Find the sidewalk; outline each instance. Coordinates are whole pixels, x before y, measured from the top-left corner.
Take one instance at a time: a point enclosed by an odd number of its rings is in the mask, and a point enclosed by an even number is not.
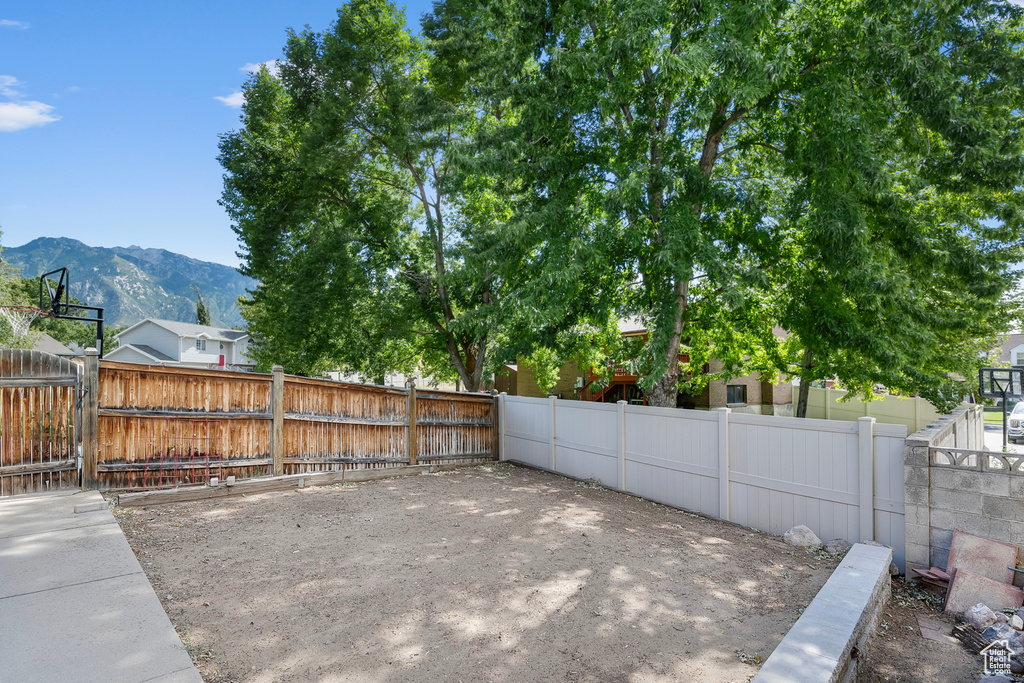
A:
[[[123,682],[201,683],[201,679],[107,505],[98,492],[70,492],[0,499],[0,683],[55,682]]]

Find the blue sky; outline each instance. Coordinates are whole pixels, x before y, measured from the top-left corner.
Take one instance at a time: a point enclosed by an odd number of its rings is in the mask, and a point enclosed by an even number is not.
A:
[[[125,2],[62,2],[7,0],[0,5],[0,229],[2,246],[19,246],[41,236],[76,238],[92,246],[138,246],[164,249],[237,267],[237,240],[219,204],[222,170],[216,162],[218,135],[239,127],[238,92],[247,75],[244,67],[280,57],[288,28],[325,30],[335,17],[340,1],[131,3]],[[418,0],[402,4],[413,28],[432,3]]]

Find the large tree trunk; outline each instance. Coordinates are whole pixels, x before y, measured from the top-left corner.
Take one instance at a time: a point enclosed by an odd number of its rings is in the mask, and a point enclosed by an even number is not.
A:
[[[803,359],[801,366],[800,383],[795,417],[806,418],[807,406],[811,381],[811,370],[813,366],[812,352],[809,348],[805,348]]]
[[[447,351],[459,378],[466,392],[474,393],[478,391],[482,384],[487,341],[486,337],[477,340],[475,344],[471,342],[464,342],[461,346],[452,333],[445,331],[445,339]],[[438,330],[443,330],[439,323],[434,323]]]
[[[665,353],[665,360],[667,364],[666,372],[651,388],[647,393],[647,403],[652,406],[676,408],[677,404],[679,373],[679,355],[684,325],[683,318],[688,301],[688,281],[681,280],[676,282],[673,288],[675,299],[675,308],[674,325],[669,337]]]
[[[676,282],[673,289],[675,296],[675,313],[674,324],[665,352],[667,371],[647,393],[648,404],[661,407],[677,407],[679,367],[678,359],[684,328],[684,317],[688,304],[688,281],[681,280]],[[703,145],[699,168],[702,174],[710,177],[717,159],[722,138],[728,128],[743,116],[747,109],[738,109],[730,115],[726,116],[730,100],[725,100],[717,106],[709,126]],[[661,212],[664,206],[664,189],[659,183],[653,190],[649,189],[649,201],[653,208],[651,219],[661,229]],[[651,165],[661,165],[661,150],[656,139],[652,144],[651,155]],[[703,200],[694,201],[692,209],[697,216],[702,214]],[[664,120],[658,124],[657,133],[663,132],[668,120]]]

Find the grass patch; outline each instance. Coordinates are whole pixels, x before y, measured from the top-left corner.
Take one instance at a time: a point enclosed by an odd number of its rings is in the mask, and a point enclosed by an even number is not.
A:
[[[1002,412],[991,412],[987,411],[983,413],[984,422],[989,423],[995,423],[1002,424]]]

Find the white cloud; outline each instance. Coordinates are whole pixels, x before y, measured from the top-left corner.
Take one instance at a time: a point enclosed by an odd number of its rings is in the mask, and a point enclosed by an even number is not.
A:
[[[27,102],[0,102],[0,132],[12,132],[31,127],[40,126],[59,120],[59,116],[52,115],[53,107],[40,102],[29,101]]]
[[[243,106],[245,102],[244,94],[240,91],[236,91],[226,96],[215,96],[215,99],[221,102],[226,106],[235,108],[239,108]]]
[[[57,121],[60,117],[52,114],[54,107],[41,102],[21,100],[22,94],[18,88],[21,84],[15,77],[8,75],[0,75],[0,97],[7,98],[7,102],[0,101],[0,132],[12,132]]]
[[[18,80],[12,76],[6,75],[0,75],[0,95],[10,98],[15,98],[20,96],[20,94],[15,88],[20,84]]]
[[[29,28],[29,24],[25,22],[4,19],[0,19],[0,27],[9,28],[14,28],[24,30]]]
[[[248,73],[256,73],[261,69],[259,68],[265,66],[271,75],[277,77],[280,72],[280,62],[277,60],[270,60],[262,63],[248,63],[241,67],[240,66],[240,71]]]

